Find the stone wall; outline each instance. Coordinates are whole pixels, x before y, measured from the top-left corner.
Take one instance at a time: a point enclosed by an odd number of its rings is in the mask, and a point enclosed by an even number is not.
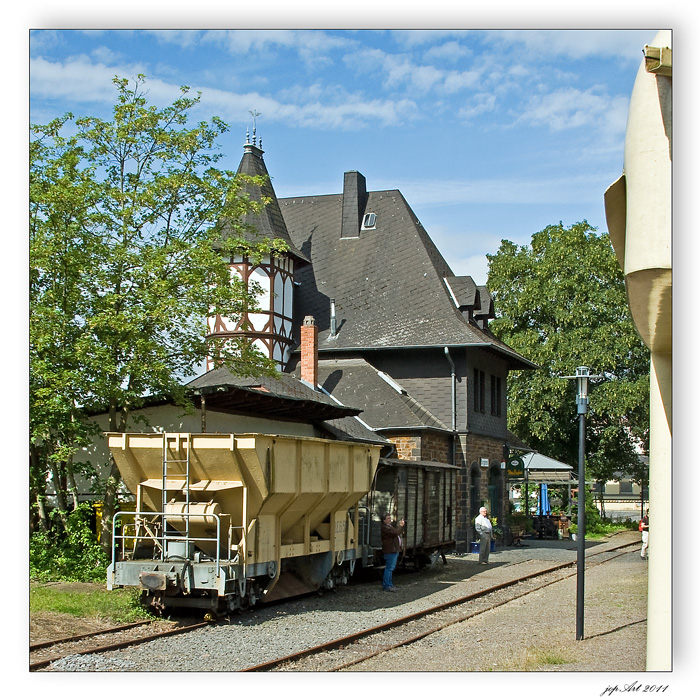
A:
[[[478,514],[478,507],[482,504],[489,506],[489,484],[490,470],[495,467],[493,481],[500,490],[499,509],[498,508],[499,524],[503,523],[504,517],[508,512],[508,491],[500,465],[503,458],[503,440],[476,434],[459,435],[459,443],[457,451],[457,463],[460,469],[457,481],[456,527],[457,551],[468,551],[470,542],[474,540],[473,520]],[[476,466],[479,476],[479,486],[476,504],[471,504],[472,470]],[[488,466],[482,466],[482,459],[488,460]]]
[[[499,524],[503,524],[504,515],[508,513],[508,494],[503,472],[500,467],[503,456],[503,448],[504,440],[472,433],[459,435],[455,451],[456,464],[460,469],[456,479],[456,499],[455,506],[457,551],[469,551],[470,542],[474,540],[473,520],[478,514],[478,506],[485,504],[490,508],[489,483],[495,484],[500,492],[500,502],[495,513],[489,514],[499,516]],[[452,464],[452,436],[437,433],[424,432],[411,435],[387,435],[386,437],[395,445],[398,458],[410,461],[433,461],[448,464]],[[479,471],[478,492],[475,499],[471,499],[472,481],[471,474],[474,467]],[[488,460],[488,466],[482,466],[482,460]]]

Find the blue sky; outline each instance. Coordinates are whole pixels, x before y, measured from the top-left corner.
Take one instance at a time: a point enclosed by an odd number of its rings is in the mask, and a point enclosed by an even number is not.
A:
[[[341,192],[344,170],[358,170],[366,176],[369,190],[400,189],[454,271],[484,285],[487,273],[486,253],[495,253],[503,238],[527,245],[532,234],[561,220],[566,226],[584,219],[605,232],[603,192],[622,172],[624,136],[629,99],[645,45],[653,39],[657,30],[415,30],[222,30],[117,30],[43,29],[30,32],[29,95],[30,121],[42,124],[65,112],[108,118],[114,101],[113,76],[147,75],[150,100],[161,106],[171,103],[184,83],[203,95],[196,119],[218,115],[232,126],[220,143],[227,159],[220,166],[236,169],[256,110],[258,136],[262,139],[266,163],[279,197]]]

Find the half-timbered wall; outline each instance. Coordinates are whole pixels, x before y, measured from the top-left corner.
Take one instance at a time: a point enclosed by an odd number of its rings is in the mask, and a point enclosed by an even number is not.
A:
[[[293,287],[294,263],[290,258],[284,257],[280,258],[266,256],[258,263],[245,258],[236,259],[231,265],[231,275],[241,278],[248,286],[257,284],[261,290],[258,300],[258,311],[243,313],[240,319],[231,319],[218,315],[209,319],[209,331],[211,336],[223,337],[244,335],[251,338],[260,351],[277,363],[281,370],[289,358],[289,350],[293,342],[292,334],[293,320]],[[210,359],[206,368],[213,369]]]

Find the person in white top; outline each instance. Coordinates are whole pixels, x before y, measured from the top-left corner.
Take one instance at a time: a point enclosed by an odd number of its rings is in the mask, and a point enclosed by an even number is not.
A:
[[[492,531],[492,526],[487,514],[487,508],[482,506],[480,509],[479,514],[475,520],[475,527],[480,539],[479,542],[479,564],[488,564]]]

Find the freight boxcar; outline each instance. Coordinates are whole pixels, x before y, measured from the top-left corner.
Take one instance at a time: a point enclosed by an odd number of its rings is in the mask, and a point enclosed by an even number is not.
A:
[[[197,607],[217,616],[252,605],[258,600],[272,600],[346,582],[358,560],[367,559],[366,544],[360,543],[359,502],[370,489],[378,464],[380,445],[264,434],[108,433],[108,444],[126,487],[136,496],[136,511],[115,514],[112,562],[108,571],[108,587],[136,586],[156,609],[171,607]]]
[[[440,556],[445,560],[445,554],[455,550],[455,520],[454,505],[456,498],[456,483],[457,467],[434,462],[387,459],[381,458],[379,462],[372,489],[363,502],[362,538],[370,545],[373,557],[364,559],[363,565],[380,565],[382,560],[380,527],[383,516],[388,513],[397,521],[404,518],[406,524],[402,544],[403,549],[399,561],[400,565],[410,565],[421,568],[434,561]]]

